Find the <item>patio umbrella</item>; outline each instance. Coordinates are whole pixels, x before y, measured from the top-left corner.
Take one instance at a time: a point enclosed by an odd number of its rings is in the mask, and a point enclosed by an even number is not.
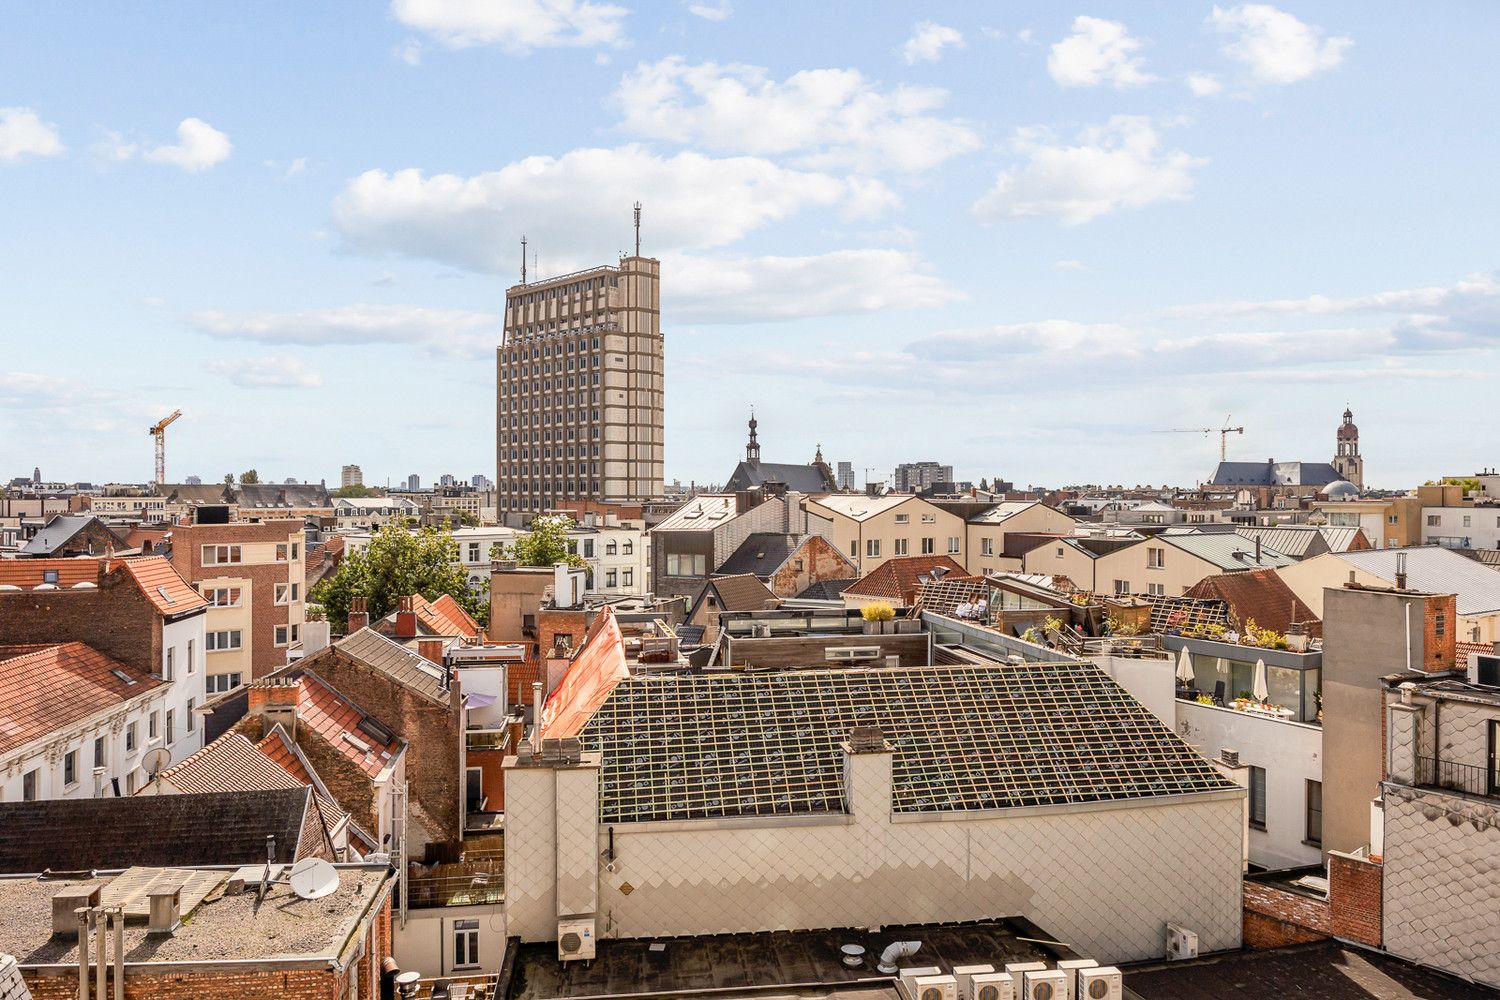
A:
[[[1191,657],[1188,649],[1184,646],[1180,651],[1176,672],[1176,678],[1186,684],[1191,684],[1195,678]]]
[[[1268,699],[1268,691],[1266,669],[1264,658],[1260,658],[1255,662],[1252,693],[1256,700],[1264,702]]]

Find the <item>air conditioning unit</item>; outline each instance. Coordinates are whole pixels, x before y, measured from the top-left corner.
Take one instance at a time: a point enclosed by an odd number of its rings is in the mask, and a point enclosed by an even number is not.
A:
[[[1196,932],[1170,922],[1166,926],[1166,960],[1173,961],[1196,958],[1198,954],[1198,937]]]
[[[901,983],[906,992],[906,1000],[958,1000],[957,979],[951,975],[936,974],[919,976],[902,976]]]
[[[1068,974],[1060,969],[1043,970],[1023,972],[1021,1000],[1063,1000],[1067,995]]]
[[[1078,970],[1077,975],[1077,996],[1082,1000],[1123,1000],[1124,993],[1121,971],[1117,968],[1110,966]]]
[[[825,661],[871,661],[880,659],[882,654],[880,646],[862,646],[860,647],[828,647],[825,651]]]
[[[942,970],[937,967],[912,967],[898,970],[897,979],[898,992],[904,1000],[918,1000],[916,979],[940,975]]]
[[[558,924],[558,956],[560,961],[589,960],[595,959],[595,922],[593,918],[560,920]]]
[[[1024,974],[1028,972],[1044,971],[1048,968],[1044,962],[1029,962],[1027,963],[1007,963],[1004,967],[1004,971],[1011,976],[1016,984],[1020,986]]]
[[[1098,967],[1098,962],[1093,959],[1073,959],[1071,960],[1062,960],[1057,963],[1057,968],[1066,974],[1066,991],[1067,1000],[1075,1000],[1079,995],[1077,991],[1077,975],[1080,970]]]
[[[1474,653],[1469,655],[1468,672],[1468,681],[1472,684],[1488,687],[1500,687],[1500,656]]]
[[[971,993],[966,1000],[1016,1000],[1015,978],[1009,972],[988,972],[974,975],[971,980]]]
[[[958,982],[960,1000],[974,1000],[973,993],[973,979],[975,975],[995,972],[993,965],[985,964],[954,966],[953,973]]]

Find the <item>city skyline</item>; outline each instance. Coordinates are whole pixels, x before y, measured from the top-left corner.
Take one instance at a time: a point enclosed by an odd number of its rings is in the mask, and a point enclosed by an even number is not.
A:
[[[0,64],[0,262],[16,290],[0,303],[10,356],[0,379],[0,467],[8,478],[42,464],[50,479],[143,482],[151,475],[149,425],[181,406],[168,438],[168,479],[247,468],[317,482],[358,454],[374,483],[424,467],[493,470],[493,358],[524,232],[544,278],[630,250],[630,204],[644,202],[642,253],[663,259],[667,481],[720,481],[735,464],[747,409],[756,405],[769,458],[808,462],[818,442],[829,457],[883,470],[921,454],[954,464],[957,479],[1197,483],[1213,471],[1219,442],[1154,431],[1242,423],[1229,459],[1320,457],[1346,403],[1360,415],[1371,486],[1398,487],[1486,461],[1453,445],[1432,448],[1440,412],[1399,402],[1447,379],[1474,392],[1496,376],[1493,336],[1500,291],[1486,220],[1495,216],[1492,143],[1475,131],[1500,91],[1483,44],[1488,8],[1371,11],[1341,4],[1238,5],[1151,12],[1116,3],[1075,10],[934,5],[921,14],[873,10],[855,22],[812,9],[700,3],[539,5],[531,20],[484,19],[481,5],[402,0],[388,8],[308,15],[295,34],[255,16],[168,5],[151,16],[11,8],[0,22],[12,44]]]

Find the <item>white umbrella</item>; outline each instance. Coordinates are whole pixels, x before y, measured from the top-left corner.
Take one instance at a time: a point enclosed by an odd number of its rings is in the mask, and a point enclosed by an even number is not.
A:
[[[1195,675],[1189,651],[1185,645],[1180,651],[1176,672],[1177,679],[1187,684],[1193,683]]]
[[[1266,665],[1264,659],[1260,658],[1255,662],[1252,693],[1256,700],[1264,703],[1268,698],[1268,690],[1266,672]]]

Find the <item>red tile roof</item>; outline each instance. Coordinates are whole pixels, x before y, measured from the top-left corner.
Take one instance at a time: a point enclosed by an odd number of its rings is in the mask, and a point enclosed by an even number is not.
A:
[[[230,731],[159,775],[160,779],[186,794],[264,789],[297,788],[311,782],[302,781],[272,761],[244,736]]]
[[[68,588],[83,582],[98,584],[101,560],[86,558],[38,558],[34,559],[0,559],[0,586],[12,586],[29,589],[48,582],[45,575],[48,570],[58,574],[55,584],[60,588]]]
[[[1209,576],[1190,588],[1183,596],[1189,598],[1222,600],[1228,605],[1231,617],[1242,627],[1253,618],[1257,626],[1285,633],[1293,621],[1306,624],[1308,636],[1321,637],[1321,622],[1316,615],[1287,585],[1273,568]]]
[[[156,607],[163,614],[173,615],[207,606],[208,602],[183,578],[164,556],[144,556],[121,560],[126,570]]]
[[[389,744],[381,745],[376,738],[358,728],[365,716],[363,712],[315,675],[305,672],[301,677],[301,699],[299,703],[298,725],[315,731],[332,747],[353,762],[372,778],[377,777],[394,759],[401,749],[401,738],[393,736]]]
[[[417,595],[415,607],[418,616],[435,634],[447,636],[477,637],[481,631],[479,625],[459,604],[450,594],[443,594],[435,601],[429,602]]]
[[[159,686],[163,682],[115,660],[80,642],[25,648],[16,656],[7,651],[16,647],[0,647],[0,738],[0,753],[4,753],[122,703]]]
[[[1456,645],[1456,655],[1461,669],[1466,666],[1468,654],[1474,653],[1485,655],[1496,655],[1495,645],[1491,643],[1483,643],[1459,641]]]
[[[93,558],[14,559],[0,560],[0,584],[29,589],[48,583],[47,572],[56,573],[55,585],[60,589],[69,589],[80,583],[100,584],[102,574],[123,571],[162,614],[173,615],[207,606],[207,602],[180,575],[164,556],[147,556],[119,559]]]
[[[918,577],[927,574],[936,567],[946,568],[949,577],[959,577],[965,574],[965,568],[947,555],[930,555],[924,556],[891,558],[846,589],[844,594],[864,598],[879,598],[899,604],[908,605],[914,600]]]

